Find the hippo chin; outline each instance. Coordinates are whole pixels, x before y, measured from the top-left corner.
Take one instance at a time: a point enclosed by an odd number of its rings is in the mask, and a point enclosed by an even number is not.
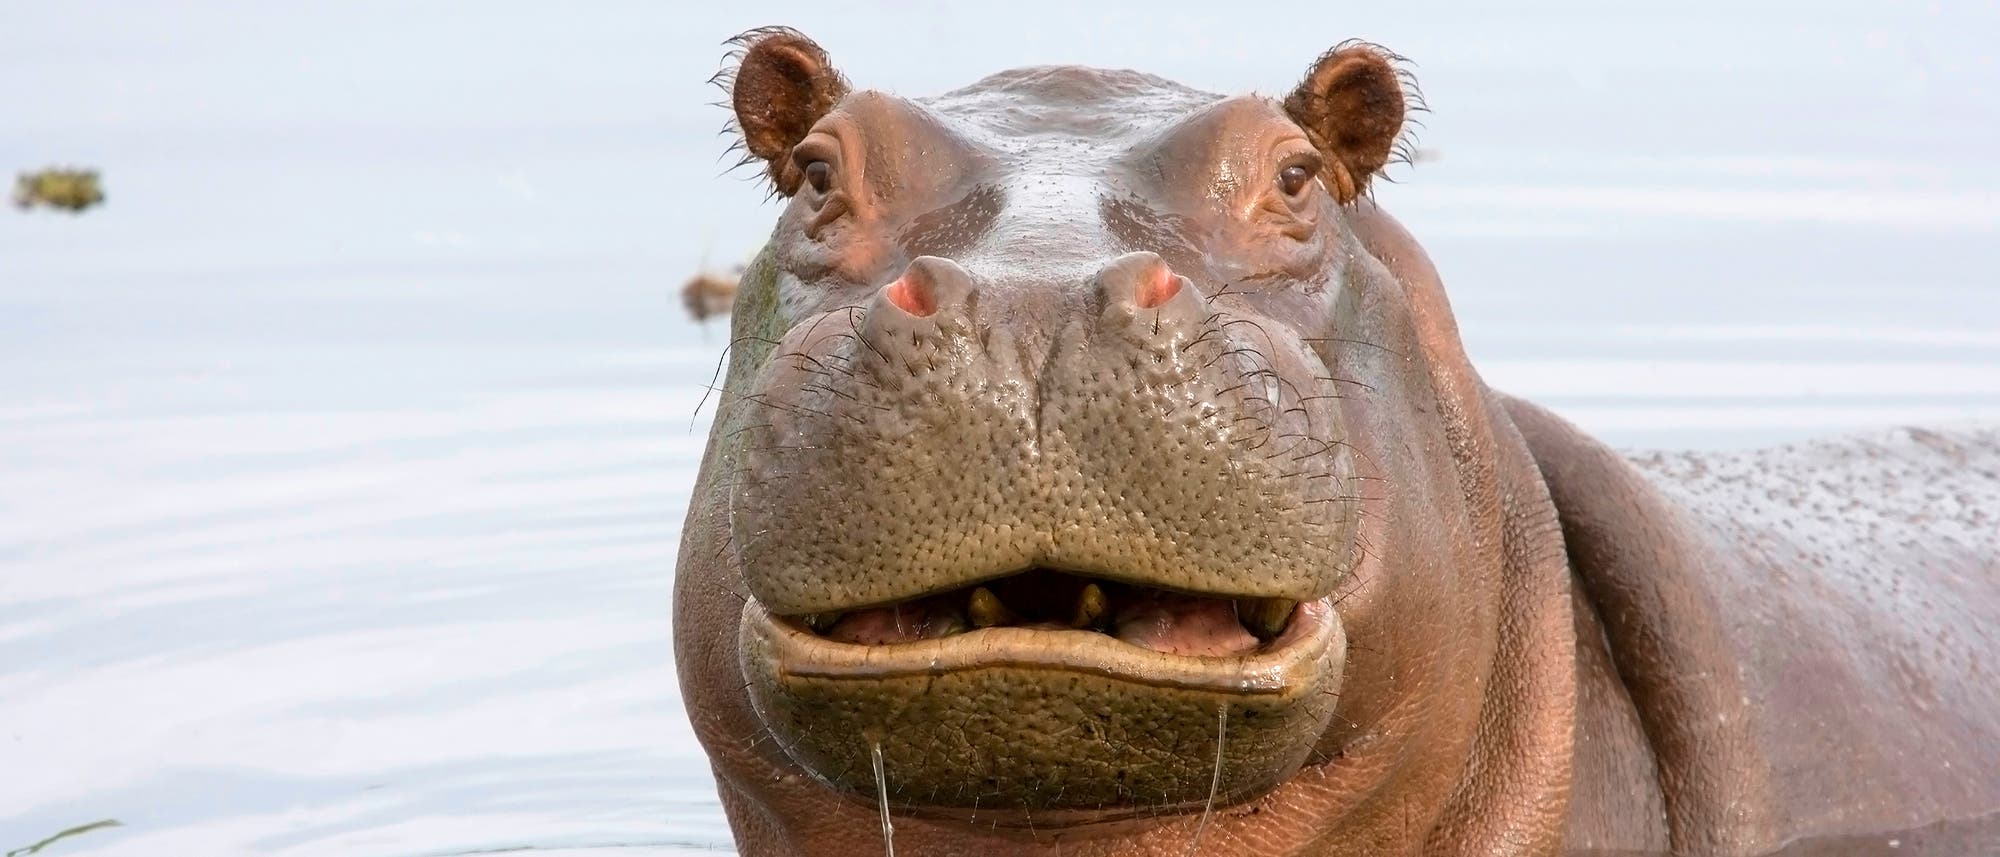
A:
[[[2000,725],[2000,573],[2000,433],[1912,434],[1743,455],[1624,459],[1538,408],[1488,391],[1466,359],[1435,271],[1416,242],[1367,196],[1371,180],[1397,156],[1414,89],[1392,53],[1357,42],[1328,51],[1285,98],[1215,96],[1144,74],[1065,67],[1015,69],[939,97],[914,100],[850,88],[817,45],[789,29],[747,33],[726,77],[747,162],[761,165],[786,205],[768,246],[740,281],[726,383],[685,530],[676,591],[676,644],[684,695],[745,855],[883,854],[962,855],[1367,855],[1861,853],[1895,835],[1898,855],[1998,841]]]

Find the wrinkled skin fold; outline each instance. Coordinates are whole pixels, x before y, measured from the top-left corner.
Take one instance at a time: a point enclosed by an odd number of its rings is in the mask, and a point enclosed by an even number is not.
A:
[[[1367,195],[1419,101],[1398,56],[1353,42],[1318,57],[1285,98],[1211,95],[1144,74],[1065,67],[1017,69],[931,99],[854,88],[805,36],[778,28],[745,34],[725,76],[747,162],[760,166],[785,204],[770,243],[740,281],[727,368],[677,567],[675,637],[683,693],[745,855],[882,854],[886,803],[898,853],[932,855],[1863,854],[1897,836],[1897,853],[1961,853],[1997,832],[2000,688],[1986,667],[2000,651],[2000,435],[1915,433],[1730,456],[1620,456],[1537,407],[1487,390],[1465,355],[1436,271],[1415,240]]]

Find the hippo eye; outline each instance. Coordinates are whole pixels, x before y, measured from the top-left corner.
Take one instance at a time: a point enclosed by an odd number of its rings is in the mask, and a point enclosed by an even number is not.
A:
[[[1314,176],[1314,170],[1309,165],[1295,164],[1284,168],[1279,172],[1277,180],[1281,191],[1288,197],[1295,197],[1304,191]]]
[[[832,167],[824,160],[814,160],[805,165],[803,171],[807,181],[816,193],[824,194],[828,191],[831,181]]]

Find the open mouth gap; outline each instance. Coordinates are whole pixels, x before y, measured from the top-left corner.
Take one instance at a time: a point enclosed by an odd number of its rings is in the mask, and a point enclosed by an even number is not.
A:
[[[1299,602],[1283,599],[1200,595],[1100,579],[1039,567],[972,586],[867,609],[795,617],[805,626],[827,640],[860,645],[890,645],[944,637],[996,627],[1097,632],[1152,651],[1189,656],[1230,656],[1254,653],[1285,632],[1299,608]]]

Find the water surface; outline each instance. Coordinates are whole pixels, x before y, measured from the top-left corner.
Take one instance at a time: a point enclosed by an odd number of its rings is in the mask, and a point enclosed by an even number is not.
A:
[[[733,262],[757,246],[774,213],[748,173],[724,174],[710,74],[725,36],[757,24],[791,21],[823,41],[853,80],[913,95],[938,92],[1007,66],[1060,61],[1138,67],[1218,90],[1282,91],[1321,48],[1350,35],[1370,36],[1416,58],[1432,104],[1423,141],[1437,156],[1379,191],[1441,265],[1474,359],[1494,385],[1541,400],[1616,444],[1739,447],[1888,425],[2000,418],[2000,76],[1989,51],[2000,17],[1990,6],[1676,4],[1670,13],[1606,17],[1596,4],[1550,3],[1489,19],[1441,6],[1269,4],[1251,12],[1197,4],[1080,12],[1070,3],[1016,2],[1005,17],[951,10],[866,15],[785,3],[691,13],[657,4],[247,4],[216,1],[155,6],[122,3],[0,4],[12,40],[0,61],[0,169],[74,161],[104,168],[109,204],[82,217],[0,212],[0,786],[0,853],[103,818],[122,822],[50,844],[42,854],[445,855],[484,850],[670,854],[728,847],[707,767],[685,724],[672,670],[668,620],[674,552],[707,422],[694,411],[727,334],[683,320],[674,289],[703,262]]]

